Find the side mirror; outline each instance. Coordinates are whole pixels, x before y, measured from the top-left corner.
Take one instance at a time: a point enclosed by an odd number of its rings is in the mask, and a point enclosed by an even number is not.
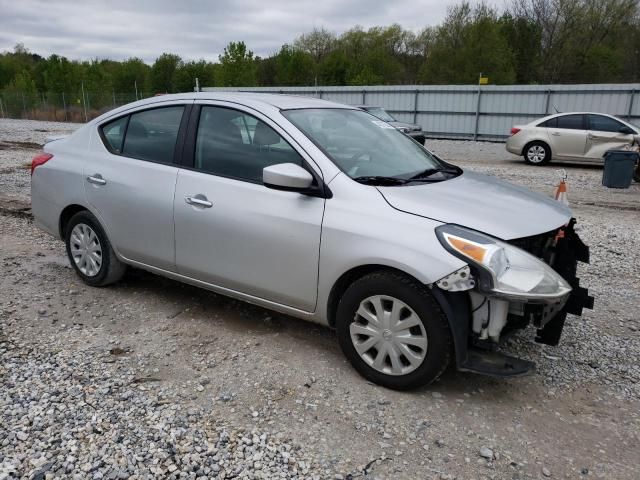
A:
[[[626,134],[638,134],[634,130],[629,127],[625,126],[624,126],[619,129],[619,133]]]
[[[313,183],[313,176],[306,170],[300,166],[292,163],[282,163],[263,168],[263,182],[266,187],[278,190],[292,191],[304,193],[306,190],[310,189]]]

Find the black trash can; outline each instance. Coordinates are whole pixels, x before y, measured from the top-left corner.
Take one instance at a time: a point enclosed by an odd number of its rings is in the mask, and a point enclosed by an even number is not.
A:
[[[634,151],[624,150],[608,150],[604,156],[604,167],[602,181],[602,185],[611,188],[629,188],[634,174],[634,170],[638,159],[638,153]]]

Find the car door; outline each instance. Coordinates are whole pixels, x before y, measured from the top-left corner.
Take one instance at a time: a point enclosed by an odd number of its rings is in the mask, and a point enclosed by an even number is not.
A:
[[[551,123],[547,122],[547,131],[553,158],[563,159],[584,159],[587,137],[587,132],[585,122],[585,115],[581,114],[568,114],[555,117],[555,126]]]
[[[588,125],[587,146],[585,156],[590,159],[597,159],[602,160],[606,151],[614,149],[618,149],[633,142],[633,134],[627,133],[629,128],[621,122],[608,116],[595,114],[588,114]]]
[[[176,264],[179,273],[224,288],[306,311],[313,311],[316,303],[318,266],[321,228],[325,199],[270,189],[262,185],[262,171],[265,166],[283,163],[295,163],[310,169],[307,160],[292,145],[292,141],[285,132],[265,117],[215,103],[195,107],[192,117],[193,127],[189,138],[191,165],[179,172],[176,185],[175,210]]]
[[[88,202],[97,214],[111,241],[119,253],[128,259],[168,270],[175,270],[174,250],[173,200],[178,169],[175,163],[179,132],[186,107],[183,103],[141,110],[109,121],[98,127],[97,145],[93,148],[84,165],[85,191]],[[186,121],[182,128],[186,130]]]

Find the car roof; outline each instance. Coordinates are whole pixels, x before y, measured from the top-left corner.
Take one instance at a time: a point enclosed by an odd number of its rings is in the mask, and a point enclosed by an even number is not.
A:
[[[150,104],[154,103],[154,101],[164,101],[186,99],[231,101],[244,104],[249,106],[258,104],[269,105],[282,110],[290,109],[311,108],[355,108],[355,107],[312,97],[298,96],[286,94],[254,92],[198,92],[182,94],[173,94],[161,95],[144,100]]]
[[[556,113],[548,115],[532,121],[529,125],[537,124],[553,118],[569,115],[599,115],[608,117],[613,118],[624,123],[628,123],[626,121],[620,118],[610,114],[599,112],[559,112],[561,113]]]
[[[205,92],[197,92],[174,94],[161,94],[134,102],[109,111],[93,120],[92,124],[100,123],[106,119],[119,115],[127,111],[141,107],[159,105],[167,102],[197,100],[225,101],[261,110],[268,108],[274,108],[280,110],[319,108],[357,109],[357,107],[309,97],[273,93],[222,91],[207,91]]]

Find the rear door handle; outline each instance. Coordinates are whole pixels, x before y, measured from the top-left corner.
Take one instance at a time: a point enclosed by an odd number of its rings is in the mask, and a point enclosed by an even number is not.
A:
[[[195,195],[189,195],[185,197],[185,202],[190,205],[197,206],[205,208],[211,208],[213,205],[213,203],[209,201],[205,196],[201,194]]]
[[[559,136],[562,135],[558,132],[552,132],[552,135],[555,136]]]
[[[92,176],[88,176],[87,179],[88,182],[97,185],[104,185],[107,183],[105,179],[104,180],[100,174],[95,174]]]

